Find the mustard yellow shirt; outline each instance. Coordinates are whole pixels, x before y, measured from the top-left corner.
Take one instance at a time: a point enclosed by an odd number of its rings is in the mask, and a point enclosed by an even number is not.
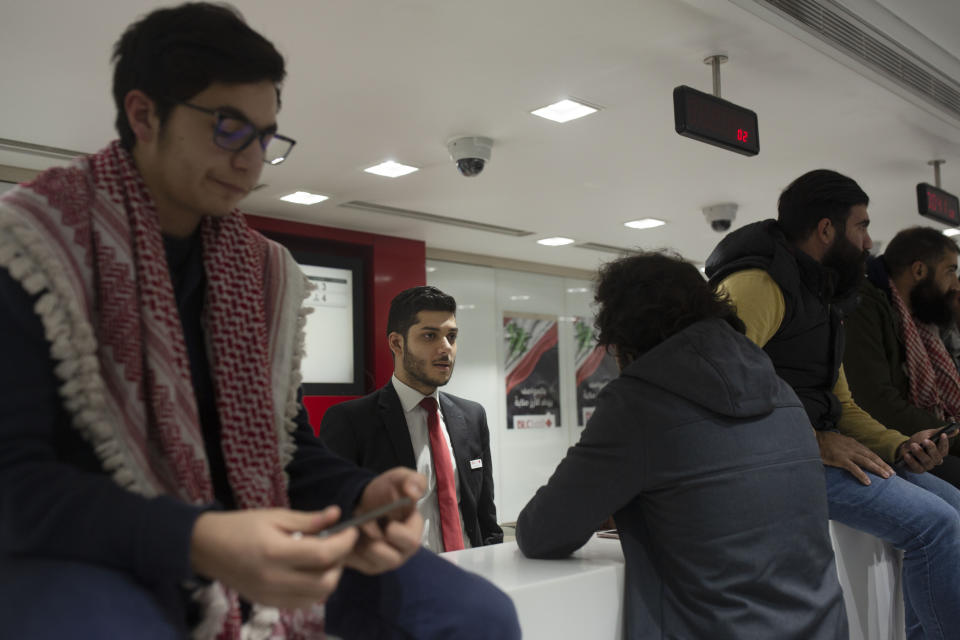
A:
[[[785,304],[781,289],[769,274],[761,269],[747,269],[731,274],[719,284],[718,289],[727,295],[736,307],[738,315],[746,326],[746,334],[749,339],[762,348],[778,331],[785,315]],[[856,404],[849,389],[844,369],[841,364],[838,379],[832,391],[841,405],[841,415],[836,428],[843,434],[854,438],[873,451],[889,463],[893,462],[898,446],[909,438],[895,430],[888,428],[878,422]]]

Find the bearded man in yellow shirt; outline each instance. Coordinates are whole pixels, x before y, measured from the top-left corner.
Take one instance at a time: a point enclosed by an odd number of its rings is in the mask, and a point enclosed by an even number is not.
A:
[[[767,352],[778,375],[792,386],[802,401],[817,437],[824,466],[830,518],[885,540],[904,552],[903,577],[907,638],[956,638],[960,623],[960,490],[925,472],[941,463],[949,444],[946,436],[931,442],[935,429],[920,431],[910,438],[877,422],[856,405],[850,393],[842,365],[845,336],[842,319],[856,305],[856,291],[864,276],[865,259],[872,244],[869,233],[868,197],[853,179],[823,168],[804,174],[791,183],[779,197],[777,219],[750,224],[725,236],[707,260],[706,272],[712,283],[728,295],[746,326],[746,335]]]

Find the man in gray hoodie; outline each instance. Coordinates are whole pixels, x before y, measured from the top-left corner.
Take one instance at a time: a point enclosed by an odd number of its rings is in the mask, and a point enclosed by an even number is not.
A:
[[[802,404],[791,388],[776,375],[768,357],[743,335],[744,328],[731,305],[716,295],[693,265],[665,254],[649,253],[614,261],[601,269],[596,293],[598,340],[616,356],[622,373],[601,392],[596,410],[578,442],[519,515],[517,533],[518,546],[528,557],[557,558],[570,554],[589,539],[597,525],[613,513],[626,560],[626,621],[628,638],[725,638],[832,639],[848,637],[847,622],[829,537],[825,483],[819,451]]]

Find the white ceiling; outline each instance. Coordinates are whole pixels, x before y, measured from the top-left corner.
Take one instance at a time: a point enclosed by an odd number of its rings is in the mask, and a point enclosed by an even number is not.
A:
[[[267,215],[423,240],[430,247],[589,269],[612,256],[574,247],[548,248],[534,244],[537,238],[554,235],[624,247],[672,247],[701,262],[721,237],[706,226],[700,208],[728,200],[741,205],[734,227],[774,215],[777,195],[790,180],[811,168],[832,167],[856,178],[870,195],[874,239],[887,240],[901,227],[922,222],[915,212],[914,184],[933,181],[928,159],[945,158],[943,187],[960,192],[960,120],[910,102],[828,54],[745,9],[747,0],[385,0],[238,0],[235,5],[287,56],[289,73],[284,91],[280,130],[299,142],[287,163],[264,170],[266,186],[243,203],[246,210]],[[67,3],[60,0],[6,0],[0,18],[0,138],[92,152],[113,137],[109,50],[126,25],[158,3],[145,0],[103,0]],[[710,92],[710,70],[701,60],[714,52],[730,56],[723,70],[723,96],[759,113],[761,154],[750,159],[678,136],[673,127],[671,90],[682,83]],[[960,4],[953,1],[846,0],[903,21],[938,41],[938,61],[947,60],[951,75],[960,67]],[[521,239],[338,207],[351,199],[535,231]],[[456,135],[482,135],[494,138],[493,159],[479,178],[461,178],[446,155],[445,142]],[[598,113],[562,126],[530,115],[529,111],[570,95],[604,108]],[[361,172],[387,158],[419,166],[420,172],[390,180]],[[329,202],[307,207],[280,202],[277,198],[296,189],[331,195]],[[621,222],[648,216],[668,220],[667,226],[647,231],[626,230]],[[4,151],[0,163],[39,168],[49,161]],[[932,43],[913,41],[914,52]]]

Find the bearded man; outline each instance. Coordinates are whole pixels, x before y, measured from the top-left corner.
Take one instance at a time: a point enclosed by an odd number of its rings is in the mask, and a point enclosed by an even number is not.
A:
[[[860,286],[860,303],[847,322],[847,348],[843,357],[850,388],[858,405],[879,421],[906,434],[943,426],[960,418],[960,375],[940,336],[940,329],[953,321],[952,302],[960,292],[957,274],[959,248],[954,240],[931,228],[913,227],[900,232],[892,239],[883,256],[869,259],[867,277]],[[956,486],[960,486],[960,458],[952,455],[931,472]]]
[[[783,191],[778,202],[778,219],[750,224],[727,235],[708,258],[705,271],[712,282],[729,295],[746,327],[746,335],[767,353],[778,375],[791,385],[803,403],[818,442],[824,466],[829,517],[877,537],[904,551],[902,572],[907,638],[952,638],[960,624],[960,571],[960,490],[926,472],[941,463],[950,443],[944,435],[932,442],[936,429],[923,429],[909,437],[878,422],[856,404],[851,396],[843,365],[845,316],[856,303],[855,293],[863,279],[865,261],[872,244],[869,234],[868,196],[852,178],[822,168],[800,176]],[[899,460],[896,472],[889,466]]]

